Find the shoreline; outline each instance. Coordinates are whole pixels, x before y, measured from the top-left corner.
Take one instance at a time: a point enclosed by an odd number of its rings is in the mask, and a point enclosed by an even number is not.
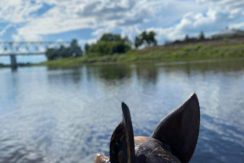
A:
[[[125,54],[103,55],[105,56],[89,54],[81,57],[73,58],[68,58],[45,62],[41,64],[50,67],[59,67],[63,68],[76,67],[80,66],[84,64],[105,64],[126,63],[124,64],[131,63],[154,63],[159,64],[157,63],[171,64],[183,62],[201,62],[212,61],[221,60],[219,61],[226,60],[240,59],[244,58],[244,40],[239,40],[241,41],[232,43],[232,40],[224,40],[217,42],[202,42],[176,45],[164,46],[149,47],[144,49],[132,50]]]
[[[192,63],[213,62],[224,62],[234,60],[244,60],[244,40],[239,41],[234,43],[230,41],[221,41],[216,44],[216,42],[212,43],[208,42],[209,43],[200,42],[202,43],[193,43],[177,45],[149,47],[144,49],[132,50],[124,54],[105,55],[91,54],[86,55],[78,57],[66,58],[49,61],[44,62],[35,64],[23,64],[19,66],[21,67],[44,66],[51,68],[72,68],[79,67],[86,64],[129,64],[146,63],[150,64],[151,63],[164,65]],[[10,67],[5,65],[2,68]]]
[[[228,63],[235,62],[235,61],[239,62],[243,61],[244,64],[244,57],[239,57],[241,58],[235,58],[211,59],[197,60],[185,61],[180,61],[162,62],[151,62],[153,61],[147,62],[132,62],[128,63],[122,62],[103,62],[87,63],[83,63],[77,66],[65,66],[67,67],[57,65],[53,66],[49,66],[45,64],[47,63],[35,64],[33,64],[24,66],[20,66],[20,68],[38,67],[46,67],[55,69],[56,68],[62,68],[66,69],[71,68],[78,68],[84,65],[106,65],[123,64],[139,64],[137,65],[144,64],[154,64],[160,66],[177,66],[189,64],[202,64],[211,63],[209,64],[218,63]],[[5,67],[0,67],[0,69],[3,69],[10,68],[10,66],[3,66]]]

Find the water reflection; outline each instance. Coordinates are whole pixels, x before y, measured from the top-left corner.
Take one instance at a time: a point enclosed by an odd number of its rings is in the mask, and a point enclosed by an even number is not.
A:
[[[70,83],[70,82],[75,83],[79,83],[81,80],[83,72],[82,74],[81,70],[82,72],[82,69],[76,68],[72,69],[58,69],[56,71],[48,70],[53,72],[47,75],[49,82],[55,82],[53,83],[57,82]]]
[[[244,123],[243,119],[244,113],[243,107],[244,103],[243,97],[244,91],[244,62],[240,61],[236,62],[165,65],[142,64],[136,65],[89,65],[74,69],[47,69],[43,67],[21,68],[14,74],[6,69],[0,70],[0,114],[0,162],[12,163],[25,162],[29,163],[36,162],[60,162],[64,163],[77,162],[92,162],[95,152],[103,152],[108,153],[108,146],[110,135],[115,127],[121,119],[120,102],[125,101],[131,108],[135,135],[150,135],[159,120],[174,108],[181,104],[192,92],[196,92],[199,96],[201,107],[201,129],[199,142],[192,162],[230,162],[241,163],[244,155]]]
[[[126,65],[114,64],[110,64],[112,65],[105,65],[97,66],[95,67],[97,71],[98,75],[98,77],[107,81],[120,80],[122,80],[130,77],[131,75],[131,70],[130,66]]]
[[[152,64],[142,65],[144,64],[140,64],[135,66],[136,76],[137,76],[139,81],[143,81],[145,85],[150,84],[156,85],[155,84],[157,83],[158,77],[158,67],[156,65]]]
[[[161,64],[161,66],[164,66],[167,72],[168,71],[181,71],[189,75],[193,72],[204,73],[212,72],[216,73],[218,72],[222,73],[225,72],[229,72],[236,71],[234,72],[243,71],[243,65],[244,59],[240,59],[238,60],[234,60],[218,61],[214,61],[200,62],[194,63],[196,62],[185,64],[183,61],[182,63],[180,62],[176,64]]]

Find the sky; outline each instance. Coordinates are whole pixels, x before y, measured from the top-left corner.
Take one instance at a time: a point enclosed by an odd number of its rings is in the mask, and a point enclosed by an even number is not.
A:
[[[82,46],[86,42],[90,43],[95,41],[104,33],[109,32],[118,33],[133,40],[136,34],[144,30],[154,30],[157,34],[157,40],[161,43],[179,38],[183,38],[186,34],[190,36],[196,36],[202,31],[207,35],[211,35],[220,32],[224,32],[229,29],[244,29],[244,0],[155,0],[0,0],[0,41],[69,41],[75,37]]]

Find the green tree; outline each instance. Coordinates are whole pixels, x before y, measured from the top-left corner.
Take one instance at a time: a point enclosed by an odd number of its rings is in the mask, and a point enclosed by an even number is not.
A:
[[[151,44],[155,46],[157,45],[157,41],[155,37],[156,37],[156,33],[154,31],[150,31],[148,34],[147,40],[148,38],[149,42],[148,40],[149,44],[150,46]]]
[[[62,45],[58,48],[48,48],[45,53],[48,60],[53,60],[61,58],[73,57],[77,57],[82,55],[82,53],[83,53],[81,48],[78,44],[78,41],[75,39],[73,39],[68,47],[66,47],[63,45]]]
[[[119,35],[118,34],[106,33],[107,34],[103,34],[99,40],[94,44],[90,45],[89,48],[88,52],[97,54],[104,55],[120,54],[125,53],[131,49],[130,42],[128,38],[127,37],[123,38]]]
[[[115,41],[122,41],[123,40],[120,35],[116,34],[109,33],[105,33],[105,35],[104,33],[100,39],[100,41],[104,41],[108,42]]]
[[[90,49],[90,46],[87,42],[84,46],[84,47],[86,54],[88,53]]]
[[[143,31],[142,33],[137,36],[136,35],[135,42],[135,47],[137,48],[143,45],[151,46],[155,46],[157,45],[157,41],[155,37],[156,37],[156,33],[153,31],[148,31],[150,32]]]
[[[134,42],[135,48],[139,48],[143,43],[143,41],[141,37],[137,36],[135,38],[135,44]]]
[[[199,40],[205,40],[205,36],[203,31],[201,31],[199,35]]]
[[[46,53],[45,53],[48,60],[53,60],[57,59],[57,53],[56,49],[52,48],[48,48],[46,51]]]
[[[187,42],[189,41],[189,37],[186,33],[184,41]]]
[[[83,53],[82,49],[81,48],[78,44],[78,41],[75,39],[74,38],[71,42],[70,47],[67,49],[65,50],[70,53],[71,56],[73,56],[77,57],[82,55]]]

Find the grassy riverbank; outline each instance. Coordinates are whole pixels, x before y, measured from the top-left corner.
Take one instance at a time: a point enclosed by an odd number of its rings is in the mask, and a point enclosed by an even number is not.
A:
[[[164,46],[160,46],[142,49],[143,50],[133,50],[125,54],[111,55],[104,56],[94,55],[89,55],[81,57],[73,58],[62,59],[46,62],[42,64],[52,67],[76,67],[86,63],[126,63],[149,62],[160,62],[167,63],[183,61],[195,61],[210,60],[229,59],[244,58],[244,40],[222,40],[220,41],[209,41],[194,43],[177,44]]]

